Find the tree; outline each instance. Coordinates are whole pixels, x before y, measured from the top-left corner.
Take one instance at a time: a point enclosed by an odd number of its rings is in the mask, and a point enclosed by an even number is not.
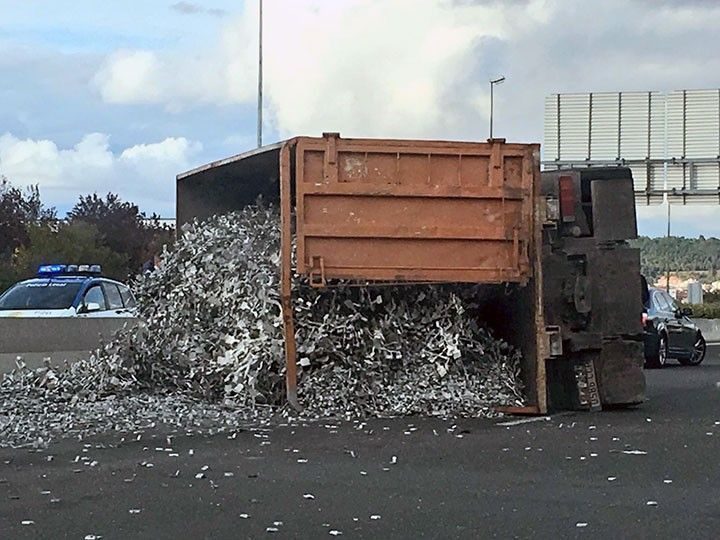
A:
[[[40,199],[38,186],[32,186],[23,190],[14,186],[4,177],[0,176],[0,294],[18,279],[16,270],[11,263],[11,257],[17,249],[28,244],[27,227],[31,224],[46,224],[55,219],[55,209],[44,207]]]
[[[680,237],[656,238],[640,237],[631,243],[635,247],[640,248],[642,271],[649,278],[654,278],[665,274],[669,265],[671,272],[706,272],[714,277],[720,267],[720,239],[712,237],[701,237],[696,239]]]
[[[56,214],[54,208],[47,208],[41,203],[38,186],[30,186],[25,190],[12,186],[5,177],[0,176],[0,262],[9,261],[12,254],[18,247],[27,244],[28,240],[26,229],[29,224],[47,222],[55,219]]]
[[[161,247],[163,243],[171,243],[173,236],[172,229],[161,225],[158,217],[155,213],[149,218],[133,203],[122,201],[118,195],[109,192],[104,199],[96,194],[81,196],[79,201],[68,214],[69,222],[84,222],[94,225],[100,233],[104,243],[114,251],[127,257],[128,273],[133,273],[138,271],[146,260],[150,259]]]
[[[27,231],[29,242],[25,245],[18,248],[13,258],[13,266],[20,279],[27,278],[35,274],[38,266],[42,264],[60,264],[64,263],[83,264],[102,264],[104,275],[121,280],[127,279],[127,257],[114,251],[103,243],[102,235],[94,225],[82,222],[57,222],[53,225],[43,224],[33,224],[28,226]]]
[[[720,252],[710,254],[710,273],[712,278],[716,278],[718,274],[718,270],[720,270]]]

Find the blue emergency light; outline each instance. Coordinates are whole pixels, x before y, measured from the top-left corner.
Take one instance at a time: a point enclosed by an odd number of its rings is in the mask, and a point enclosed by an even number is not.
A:
[[[66,265],[54,264],[52,265],[43,265],[39,266],[38,271],[37,270],[38,275],[56,275],[64,273],[68,267]]]
[[[38,276],[44,277],[62,275],[85,274],[101,274],[102,270],[101,265],[95,264],[91,265],[85,264],[78,265],[53,264],[49,265],[40,265],[37,272]]]

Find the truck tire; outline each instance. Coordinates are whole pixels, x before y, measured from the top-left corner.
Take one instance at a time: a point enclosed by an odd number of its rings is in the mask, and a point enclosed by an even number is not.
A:
[[[659,369],[663,368],[666,364],[668,359],[668,346],[667,337],[664,333],[659,336],[658,354],[646,358],[646,367],[650,369]]]
[[[679,359],[679,361],[682,365],[689,366],[696,366],[701,364],[705,357],[706,353],[706,342],[704,338],[700,332],[698,332],[696,342],[694,346],[692,356],[689,358],[683,359]]]

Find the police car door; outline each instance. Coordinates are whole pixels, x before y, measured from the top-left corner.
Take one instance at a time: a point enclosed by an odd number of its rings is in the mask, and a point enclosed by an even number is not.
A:
[[[125,306],[121,292],[117,284],[109,281],[103,281],[102,285],[108,305],[108,311],[105,316],[122,317],[129,317],[133,316],[129,308]]]
[[[91,318],[99,318],[108,316],[108,310],[106,298],[101,285],[99,282],[95,282],[84,293],[82,301],[80,304],[81,308],[81,312],[79,316]]]

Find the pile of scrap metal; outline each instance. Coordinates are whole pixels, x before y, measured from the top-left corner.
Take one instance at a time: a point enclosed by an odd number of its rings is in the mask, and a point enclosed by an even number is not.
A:
[[[142,325],[123,329],[92,358],[61,370],[45,369],[9,377],[0,387],[3,396],[32,393],[34,398],[71,403],[95,403],[110,396],[166,392],[244,410],[265,406],[281,407],[285,402],[285,369],[282,318],[279,294],[279,213],[273,206],[249,205],[240,211],[186,226],[174,249],[164,254],[164,264],[136,284]],[[520,353],[481,328],[465,309],[474,296],[472,287],[415,285],[380,287],[358,287],[342,284],[325,290],[312,289],[297,275],[294,280],[295,315],[299,365],[299,395],[306,416],[384,416],[413,414],[483,416],[495,415],[495,406],[523,404],[519,374]]]
[[[464,304],[472,300],[472,287],[428,286],[357,287],[340,283],[326,290],[313,289],[297,275],[294,280],[295,314],[302,401],[307,415],[400,415],[420,413],[482,415],[493,414],[493,406],[522,404],[522,394],[518,375],[519,353],[478,326],[473,318],[465,314]],[[137,292],[144,324],[109,344],[99,356],[109,364],[129,366],[115,381],[121,385],[173,388],[244,408],[259,404],[282,405],[285,401],[284,343],[279,293],[279,216],[276,208],[251,204],[240,211],[187,227],[173,252],[166,254],[163,266],[138,284]]]

